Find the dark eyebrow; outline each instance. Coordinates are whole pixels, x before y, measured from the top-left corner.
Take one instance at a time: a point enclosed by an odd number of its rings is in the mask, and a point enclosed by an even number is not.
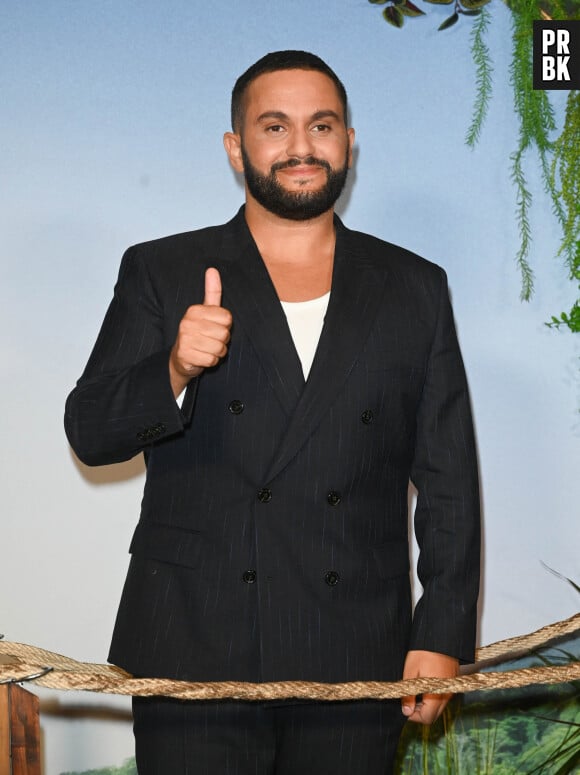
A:
[[[314,121],[325,119],[332,118],[340,122],[342,119],[335,111],[331,110],[322,110],[317,112],[312,116],[311,120]]]
[[[274,119],[282,121],[286,121],[289,120],[289,116],[283,112],[274,110],[270,111],[266,111],[258,116],[257,121],[260,122],[265,120]],[[333,110],[321,110],[312,115],[309,121],[319,121],[319,120],[332,118],[338,121],[342,121],[341,117]]]
[[[286,114],[280,111],[266,111],[258,116],[257,120],[258,122],[270,119],[275,119],[285,121],[289,118]]]

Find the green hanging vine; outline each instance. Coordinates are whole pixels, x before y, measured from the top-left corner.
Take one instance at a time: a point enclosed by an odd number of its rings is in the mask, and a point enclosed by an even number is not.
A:
[[[519,120],[518,147],[512,155],[512,179],[516,188],[516,214],[520,235],[520,245],[516,258],[522,277],[521,299],[529,300],[533,292],[534,275],[528,260],[532,238],[529,215],[532,197],[527,184],[523,164],[526,153],[533,148],[537,151],[545,188],[551,199],[554,213],[562,228],[562,241],[557,256],[563,256],[570,279],[577,283],[580,277],[580,201],[577,197],[580,185],[580,103],[578,91],[569,91],[563,128],[557,140],[550,139],[557,128],[553,109],[547,91],[532,89],[533,20],[544,18],[563,19],[580,18],[579,8],[557,0],[510,0],[509,6],[512,11],[513,41],[513,53],[510,74],[514,92],[514,107]],[[573,332],[580,332],[580,301],[578,298],[569,312],[562,312],[559,317],[553,316],[548,325],[555,328],[566,326]]]
[[[510,70],[511,81],[514,89],[514,106],[519,122],[518,147],[511,157],[512,165],[511,177],[516,189],[516,216],[520,233],[520,247],[515,258],[521,273],[522,283],[521,296],[522,300],[529,300],[533,292],[534,275],[528,261],[532,238],[529,220],[529,210],[532,200],[526,179],[523,164],[527,151],[535,146],[539,156],[544,183],[551,196],[556,215],[562,220],[561,208],[557,194],[551,183],[548,156],[551,150],[550,135],[556,128],[553,110],[546,91],[533,89],[532,68],[533,51],[532,47],[533,23],[536,1],[532,0],[513,0],[512,7],[518,6],[513,15],[513,55]]]
[[[576,333],[580,332],[580,154],[579,150],[580,138],[580,91],[570,91],[567,102],[564,127],[561,134],[554,144],[552,162],[550,172],[550,182],[552,189],[558,193],[562,201],[562,212],[560,216],[564,234],[559,254],[564,256],[568,266],[570,278],[578,284],[579,296],[569,312],[562,312],[560,316],[552,316],[549,326],[555,328],[565,326]]]
[[[472,121],[466,135],[465,141],[467,145],[473,148],[479,140],[488,109],[492,93],[492,75],[493,71],[489,49],[485,41],[485,37],[491,20],[491,16],[487,8],[483,8],[471,31],[471,49],[476,70],[476,95]]]
[[[533,89],[532,67],[533,45],[533,21],[539,19],[580,20],[580,0],[504,0],[512,12],[512,30],[513,48],[510,77],[514,95],[514,109],[519,122],[518,143],[510,158],[511,164],[510,174],[516,191],[516,217],[520,239],[520,244],[515,258],[521,275],[521,299],[528,301],[534,292],[534,273],[529,261],[532,242],[530,215],[532,196],[526,177],[526,163],[530,154],[535,151],[538,156],[544,186],[551,199],[553,211],[561,226],[562,237],[557,256],[563,258],[569,277],[580,288],[580,91],[569,91],[563,127],[559,136],[553,139],[557,126],[548,91]],[[485,41],[491,17],[486,5],[490,0],[455,0],[455,12],[438,27],[443,30],[455,24],[461,15],[476,16],[471,32],[471,47],[475,68],[476,93],[471,123],[466,134],[466,143],[473,148],[480,138],[492,93],[492,67],[490,53]],[[388,4],[383,11],[384,20],[397,27],[402,27],[405,17],[424,15],[410,0],[368,0],[374,4]],[[553,328],[565,327],[576,333],[580,331],[580,294],[570,310],[552,318],[547,325]],[[438,4],[451,4],[454,0],[426,0]]]

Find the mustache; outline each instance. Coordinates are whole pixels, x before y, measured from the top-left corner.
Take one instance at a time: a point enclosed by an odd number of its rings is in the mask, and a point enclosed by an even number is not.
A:
[[[333,171],[330,165],[326,160],[317,158],[313,156],[308,156],[304,158],[294,158],[290,159],[286,162],[282,162],[274,163],[271,167],[271,173],[273,174],[277,171],[302,165],[313,166],[318,166],[323,168],[328,172]]]

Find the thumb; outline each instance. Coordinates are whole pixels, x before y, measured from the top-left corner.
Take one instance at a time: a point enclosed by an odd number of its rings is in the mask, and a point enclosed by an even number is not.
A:
[[[413,714],[416,708],[416,696],[407,696],[402,698],[401,699],[402,712],[404,716],[409,716]]]
[[[221,306],[222,287],[221,282],[221,278],[218,270],[214,268],[207,268],[205,275],[205,292],[203,305]]]

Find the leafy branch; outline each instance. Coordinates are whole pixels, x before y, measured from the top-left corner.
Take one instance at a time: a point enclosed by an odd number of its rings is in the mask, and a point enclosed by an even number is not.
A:
[[[490,23],[491,16],[487,8],[483,8],[471,31],[471,47],[473,59],[476,67],[476,97],[473,110],[473,118],[465,139],[466,144],[473,148],[479,139],[488,110],[492,92],[492,75],[493,71],[489,49],[485,41],[485,37]]]
[[[516,256],[522,279],[521,299],[528,301],[533,294],[533,274],[528,261],[531,243],[531,233],[528,215],[532,199],[523,170],[522,160],[528,149],[535,148],[538,154],[544,186],[551,199],[553,211],[562,228],[562,237],[557,256],[563,256],[571,280],[580,282],[580,155],[578,147],[580,124],[580,94],[573,90],[569,93],[563,127],[560,136],[553,141],[552,136],[557,127],[548,92],[533,89],[532,71],[533,49],[533,21],[537,19],[558,19],[579,18],[579,9],[561,0],[511,0],[508,6],[512,9],[513,40],[514,44],[510,75],[514,93],[514,105],[519,124],[518,147],[512,155],[512,179],[516,187],[516,214],[520,235],[520,247]],[[573,332],[580,332],[580,297],[568,312],[562,312],[559,317],[553,316],[547,325],[552,328],[566,327]]]
[[[398,28],[402,27],[407,16],[411,18],[425,15],[425,12],[421,10],[409,0],[369,0],[370,4],[382,5],[386,5],[382,15],[385,20],[390,24]],[[471,16],[477,16],[481,13],[481,9],[491,0],[426,0],[426,2],[438,5],[450,5],[454,3],[454,10],[453,14],[443,21],[438,30],[444,30],[454,25],[459,19],[460,15]]]

